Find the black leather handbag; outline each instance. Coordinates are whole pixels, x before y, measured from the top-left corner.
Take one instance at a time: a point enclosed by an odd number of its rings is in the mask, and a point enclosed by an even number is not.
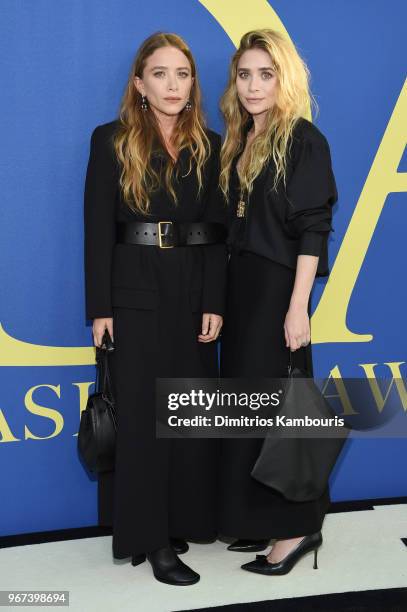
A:
[[[257,460],[250,475],[260,482],[279,491],[286,499],[299,502],[315,500],[323,494],[328,484],[329,477],[349,433],[350,429],[345,425],[329,426],[335,429],[335,436],[327,437],[326,431],[319,437],[306,437],[296,434],[296,427],[290,428],[289,437],[278,427],[272,426],[268,430]],[[288,368],[288,378],[284,379],[285,383],[284,395],[280,405],[279,415],[291,418],[303,417],[307,415],[311,418],[325,419],[335,417],[334,411],[310,375],[297,367],[292,368],[290,348],[290,364]],[[302,425],[297,428],[299,434]]]
[[[81,415],[78,437],[78,450],[87,468],[92,472],[96,473],[110,471],[114,469],[117,423],[111,380],[109,372],[109,354],[115,349],[109,334],[106,330],[102,340],[102,348],[96,347],[96,354],[97,374],[95,387],[96,391],[88,397],[87,404]]]

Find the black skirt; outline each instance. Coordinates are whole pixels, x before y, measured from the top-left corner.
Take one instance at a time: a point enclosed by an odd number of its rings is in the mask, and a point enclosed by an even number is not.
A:
[[[232,253],[229,264],[228,299],[221,349],[221,377],[286,377],[290,355],[285,343],[284,322],[287,313],[295,279],[295,270],[248,251]],[[254,439],[223,439],[221,446],[218,528],[220,534],[233,537],[253,539],[274,538],[282,539],[304,536],[320,530],[326,512],[330,504],[329,486],[319,499],[309,502],[295,502],[285,499],[283,495],[253,479],[250,473],[259,454],[263,440],[259,438]],[[292,353],[292,364],[313,373],[311,344]],[[307,309],[310,315],[310,301]]]

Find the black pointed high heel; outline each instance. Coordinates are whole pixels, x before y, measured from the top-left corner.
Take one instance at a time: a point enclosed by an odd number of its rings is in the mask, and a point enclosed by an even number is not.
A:
[[[248,539],[239,539],[231,543],[227,548],[227,550],[235,552],[258,552],[264,550],[268,547],[269,543],[269,539],[254,540]]]
[[[288,553],[282,560],[276,563],[269,562],[266,555],[257,555],[255,560],[240,566],[244,569],[248,571],[265,575],[280,575],[287,574],[299,560],[303,556],[309,552],[314,551],[314,561],[313,568],[318,570],[317,559],[317,552],[323,541],[321,531],[304,537],[293,550]]]

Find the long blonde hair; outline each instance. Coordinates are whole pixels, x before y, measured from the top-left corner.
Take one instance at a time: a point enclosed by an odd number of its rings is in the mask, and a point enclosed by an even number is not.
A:
[[[154,145],[158,140],[165,152],[166,149],[156,117],[149,105],[146,111],[141,110],[142,95],[137,91],[134,82],[134,76],[142,77],[147,58],[159,48],[166,47],[175,47],[185,55],[190,63],[193,82],[190,94],[191,110],[184,110],[180,113],[171,141],[172,146],[179,152],[186,147],[191,151],[188,174],[192,169],[192,164],[196,162],[196,169],[199,191],[202,187],[202,169],[210,153],[210,142],[205,132],[205,122],[201,107],[201,93],[194,59],[186,42],[176,34],[159,32],[152,35],[144,41],[137,52],[132,65],[127,85],[121,103],[119,114],[119,126],[114,139],[114,146],[117,157],[122,166],[120,181],[125,202],[131,209],[149,215],[150,201],[150,194],[161,186],[162,179],[152,166],[151,159]],[[168,155],[165,171],[165,185],[176,205],[177,199],[173,184],[174,166],[172,158]]]
[[[244,149],[246,131],[252,117],[241,104],[237,92],[236,83],[238,62],[245,51],[253,49],[261,49],[267,52],[271,58],[273,69],[278,79],[275,103],[267,113],[265,129],[253,139],[247,155],[247,160],[239,173],[242,191],[243,189],[249,196],[255,179],[270,160],[274,161],[276,171],[272,188],[276,189],[278,181],[286,179],[286,153],[290,143],[293,130],[298,119],[307,113],[309,101],[318,108],[309,88],[310,75],[308,68],[291,41],[272,29],[261,29],[247,32],[241,39],[240,44],[231,61],[228,85],[221,99],[220,105],[226,124],[226,135],[221,151],[221,163],[220,186],[226,198],[228,198],[230,173],[234,157]]]

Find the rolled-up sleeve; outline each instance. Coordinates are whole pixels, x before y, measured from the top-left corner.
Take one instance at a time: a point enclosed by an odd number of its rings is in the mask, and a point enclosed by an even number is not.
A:
[[[319,257],[317,272],[317,276],[325,276],[329,274],[328,259],[328,237],[332,229],[332,207],[338,198],[337,188],[332,168],[331,157],[328,142],[320,132],[311,136],[304,135],[299,143],[292,175],[288,182],[286,192],[287,205],[286,212],[286,226],[289,232],[298,238],[298,255],[305,254]]]
[[[99,125],[91,134],[90,151],[86,175],[84,194],[84,256],[86,316],[88,319],[112,317],[111,288],[111,271],[113,251],[115,240],[115,199],[117,187],[117,169],[112,151],[112,144],[110,140],[110,132]]]
[[[217,314],[223,316],[225,309],[227,265],[228,255],[226,243],[220,243],[211,245],[204,245],[204,276],[202,302],[202,312]],[[208,186],[206,192],[206,203],[203,220],[209,222],[218,223],[225,227],[226,233],[227,217],[227,210],[226,203],[219,186],[220,162],[220,153],[221,141],[220,136],[217,135],[211,139],[212,150],[211,161],[211,167]]]

